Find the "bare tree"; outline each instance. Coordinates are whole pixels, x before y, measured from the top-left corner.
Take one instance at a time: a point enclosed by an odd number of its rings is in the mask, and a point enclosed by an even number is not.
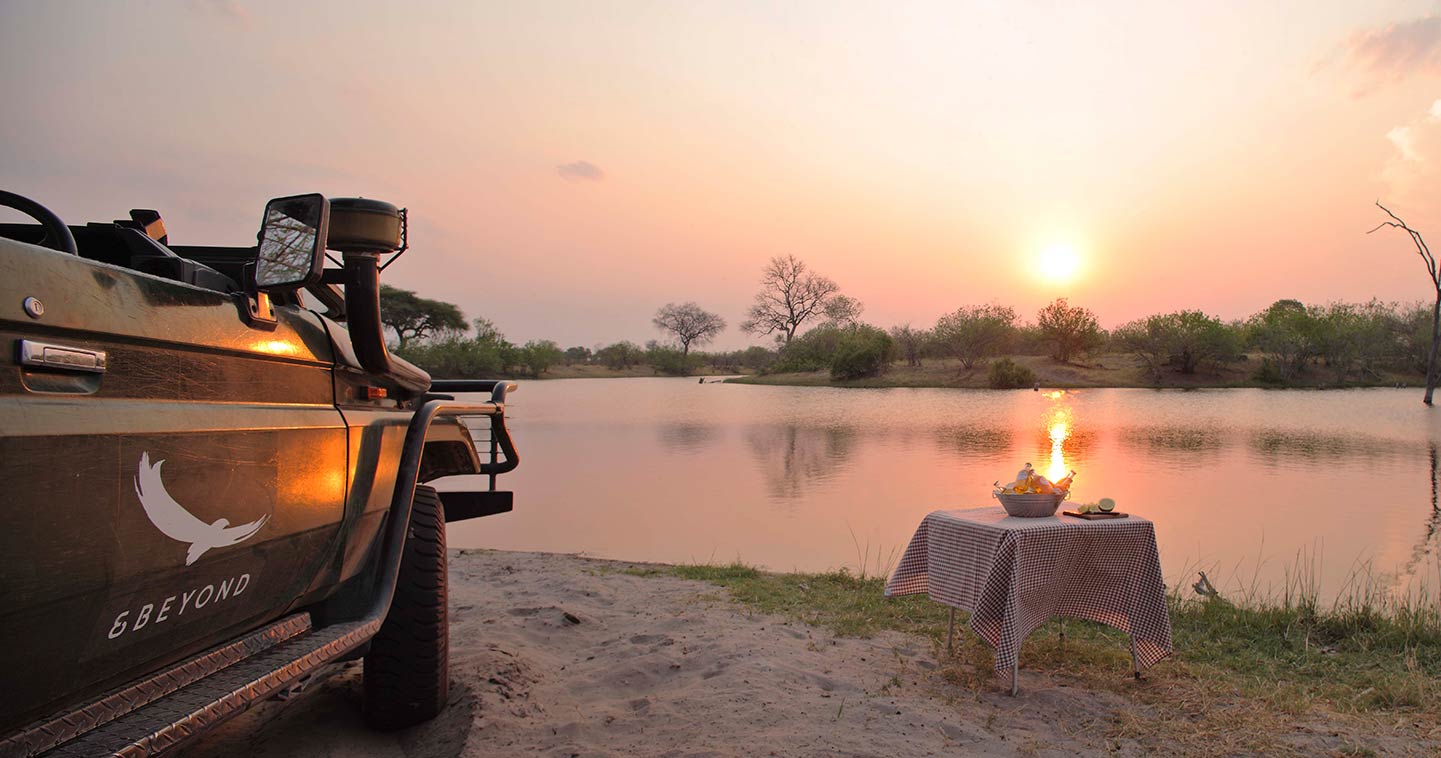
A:
[[[844,327],[856,324],[864,310],[864,304],[857,299],[841,294],[837,294],[827,301],[823,309],[826,320],[838,326]]]
[[[895,343],[906,359],[908,366],[915,367],[922,366],[923,353],[927,344],[932,338],[932,332],[928,330],[915,329],[908,323],[903,325],[892,327],[890,333]]]
[[[1419,256],[1423,259],[1435,291],[1435,298],[1432,314],[1432,337],[1428,356],[1426,374],[1426,388],[1423,401],[1427,406],[1432,405],[1434,391],[1438,382],[1438,369],[1437,364],[1438,348],[1441,348],[1441,273],[1438,269],[1437,261],[1419,232],[1411,228],[1399,217],[1377,201],[1376,206],[1387,214],[1391,220],[1383,222],[1368,232],[1369,234],[1386,227],[1401,229],[1409,235]]]
[[[740,327],[744,332],[757,335],[778,334],[788,345],[803,323],[818,315],[825,315],[827,304],[839,294],[839,286],[829,278],[810,271],[804,263],[792,255],[773,258],[763,273],[762,287]]]
[[[725,322],[719,315],[705,311],[692,301],[680,305],[669,303],[658,310],[653,322],[658,329],[669,332],[675,336],[681,347],[684,355],[688,355],[691,344],[702,345],[708,343],[726,327]]]

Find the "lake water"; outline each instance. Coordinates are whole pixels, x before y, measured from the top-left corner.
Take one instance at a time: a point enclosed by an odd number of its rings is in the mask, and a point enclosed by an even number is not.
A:
[[[1010,392],[936,389],[842,389],[700,384],[694,379],[640,379],[523,381],[507,409],[523,465],[502,480],[515,492],[515,512],[451,526],[451,546],[582,553],[598,557],[670,562],[742,561],[777,570],[860,569],[875,573],[894,566],[919,521],[933,509],[991,506],[991,482],[1008,482],[1026,461],[1054,479],[1075,468],[1074,501],[1113,497],[1121,509],[1155,521],[1164,571],[1173,585],[1204,569],[1223,590],[1277,591],[1295,571],[1319,579],[1323,597],[1344,591],[1346,579],[1367,568],[1397,588],[1437,583],[1441,535],[1436,486],[1441,413],[1420,404],[1421,390],[1272,391],[1252,390],[1161,391],[1124,389]]]

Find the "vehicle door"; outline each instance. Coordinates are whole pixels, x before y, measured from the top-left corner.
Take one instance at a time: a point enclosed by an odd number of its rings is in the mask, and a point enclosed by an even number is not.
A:
[[[346,495],[346,430],[333,401],[331,344],[318,317],[297,307],[277,308],[273,326],[249,322],[239,297],[7,239],[0,239],[0,487],[4,487],[0,603],[0,733],[93,692],[202,650],[277,616],[308,586],[333,549]]]

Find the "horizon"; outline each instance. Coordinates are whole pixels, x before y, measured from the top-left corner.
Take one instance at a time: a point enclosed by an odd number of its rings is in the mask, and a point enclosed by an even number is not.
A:
[[[1434,242],[1441,233],[1441,4],[1426,1],[1323,9],[1301,3],[1180,8],[1116,2],[1090,8],[977,4],[625,5],[433,3],[404,9],[376,3],[286,5],[216,1],[146,7],[14,2],[0,9],[1,89],[15,114],[0,149],[0,185],[44,202],[72,224],[121,217],[133,206],[160,209],[177,244],[249,244],[267,198],[307,191],[377,197],[412,209],[414,247],[385,281],[490,320],[512,340],[552,339],[567,347],[664,338],[649,322],[664,303],[693,301],[728,321],[711,351],[772,344],[737,329],[771,257],[792,253],[865,304],[865,322],[926,327],[957,307],[998,301],[1028,320],[1056,296],[1093,310],[1105,329],[1154,313],[1193,308],[1232,322],[1287,297],[1308,303],[1429,300],[1434,292],[1404,235],[1376,227],[1382,201]],[[1073,281],[1050,280],[1037,271],[1037,258],[1068,247],[1079,269]]]

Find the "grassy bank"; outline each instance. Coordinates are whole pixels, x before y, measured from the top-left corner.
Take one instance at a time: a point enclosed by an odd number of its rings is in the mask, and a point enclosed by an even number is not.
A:
[[[1297,730],[1318,729],[1341,736],[1349,754],[1406,751],[1412,740],[1441,741],[1441,604],[1429,598],[1404,602],[1378,601],[1363,596],[1325,609],[1312,599],[1244,607],[1221,599],[1186,599],[1174,592],[1170,602],[1176,656],[1158,665],[1142,683],[1128,679],[1129,649],[1124,634],[1093,623],[1069,621],[1064,643],[1054,621],[1029,636],[1021,656],[1022,671],[1041,671],[1071,686],[1116,692],[1139,706],[1110,725],[1115,737],[1163,739],[1209,754],[1292,749],[1283,737]],[[888,630],[921,636],[932,641],[947,681],[977,693],[999,686],[991,674],[991,650],[961,625],[955,654],[943,655],[948,609],[921,596],[884,599],[883,580],[838,572],[819,574],[774,574],[736,565],[638,568],[635,573],[670,575],[709,582],[728,588],[733,598],[762,612],[781,615],[830,630],[839,635],[866,637]]]
[[[1216,374],[1185,374],[1167,371],[1158,384],[1134,355],[1115,353],[1096,356],[1083,362],[1061,364],[1046,356],[1011,356],[1012,360],[1031,369],[1043,388],[1156,387],[1189,388],[1276,387],[1254,378],[1260,367],[1260,359],[1254,357],[1228,365]],[[987,367],[983,365],[967,370],[955,359],[928,359],[918,368],[896,363],[880,376],[850,381],[832,381],[828,371],[750,376],[729,381],[741,383],[795,386],[989,388]],[[1420,386],[1425,383],[1423,374],[1384,374],[1370,382],[1338,382],[1322,368],[1284,386],[1327,388],[1342,386]]]

